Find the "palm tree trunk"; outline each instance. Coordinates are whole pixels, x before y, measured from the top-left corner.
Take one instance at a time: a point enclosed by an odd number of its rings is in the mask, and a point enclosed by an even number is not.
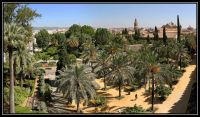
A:
[[[150,93],[150,78],[149,80],[149,95]]]
[[[23,61],[21,57],[20,60],[21,72],[20,82],[20,86],[23,87],[23,69],[24,71]]]
[[[105,72],[103,70],[104,76],[103,75],[104,81],[104,90],[106,90],[106,83]]]
[[[179,62],[180,66],[180,71],[181,69],[181,65],[182,67],[181,62],[181,55],[180,57],[180,64]]]
[[[119,97],[121,97],[121,85],[119,85]]]
[[[16,84],[16,79],[17,75],[16,72],[17,62],[17,58],[15,56],[14,61],[13,67],[14,73],[14,84],[16,87],[17,82]]]
[[[78,88],[79,90],[79,86],[77,86],[76,96],[77,98],[77,113],[79,113],[80,112],[79,105],[80,102]]]
[[[147,80],[146,76],[144,80],[146,81],[144,81],[145,85],[145,92],[146,92]]]
[[[13,66],[13,48],[10,48],[9,51],[9,59],[10,73],[10,99],[9,102],[10,100],[9,106],[10,104],[10,113],[15,113],[15,109],[14,98],[14,81]]]
[[[154,75],[152,78],[152,111],[153,113],[154,100]]]
[[[81,112],[80,111],[79,106],[80,101],[78,96],[77,99],[77,113]]]

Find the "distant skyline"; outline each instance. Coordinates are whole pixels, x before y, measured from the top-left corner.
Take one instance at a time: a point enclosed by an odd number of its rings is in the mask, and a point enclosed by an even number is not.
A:
[[[184,29],[190,25],[196,29],[196,4],[29,4],[28,6],[35,10],[43,16],[40,18],[36,18],[32,23],[33,27],[69,27],[74,24],[85,25],[89,25],[93,27],[115,28],[132,27],[134,23],[135,17],[138,21],[139,27],[150,27],[152,28],[156,26],[159,27],[172,21],[175,25],[177,21],[177,15],[179,15],[180,23]]]

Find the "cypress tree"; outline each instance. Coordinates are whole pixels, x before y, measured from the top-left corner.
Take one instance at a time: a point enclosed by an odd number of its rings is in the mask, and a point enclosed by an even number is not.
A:
[[[159,39],[158,30],[156,26],[155,25],[154,37],[155,40],[158,40]]]
[[[164,26],[163,29],[163,42],[166,47],[167,44],[167,39],[166,30]]]
[[[180,41],[180,36],[181,28],[179,20],[179,15],[177,15],[177,39],[179,43]]]

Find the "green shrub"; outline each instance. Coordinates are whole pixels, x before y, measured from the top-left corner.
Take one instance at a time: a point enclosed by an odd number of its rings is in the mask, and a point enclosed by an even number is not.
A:
[[[4,98],[3,96],[4,103],[9,104],[9,88],[5,87],[4,88],[4,93],[3,91],[4,95],[3,94]]]
[[[17,86],[16,85],[14,89],[15,89],[14,95],[15,97],[15,104],[18,105],[22,104],[29,95],[29,90],[28,92],[27,88]],[[4,88],[4,101],[5,103],[9,103],[9,88],[5,87]]]
[[[51,94],[50,85],[47,83],[45,83],[45,93],[44,94],[46,102],[50,102],[52,99],[51,98]]]
[[[30,92],[27,90],[27,88],[16,86],[15,87],[15,104],[18,105],[22,104],[29,95]]]
[[[96,106],[105,106],[107,102],[106,98],[102,96],[97,96],[94,100],[90,101],[89,105]]]
[[[147,113],[147,111],[140,106],[133,105],[135,106],[133,107],[129,107],[125,108],[122,112],[123,113],[129,114],[129,113],[133,114],[140,113]]]
[[[171,88],[164,86],[160,85],[162,86],[157,86],[156,91],[155,89],[156,94],[158,94],[159,95],[161,100],[165,100],[167,96],[171,94],[172,90]]]
[[[16,106],[15,108],[15,112],[18,113],[32,113],[31,108],[26,107]]]

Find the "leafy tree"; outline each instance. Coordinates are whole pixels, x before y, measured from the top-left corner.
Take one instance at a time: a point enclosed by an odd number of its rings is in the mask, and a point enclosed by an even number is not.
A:
[[[8,46],[6,47],[7,49],[9,54],[9,58],[10,74],[10,113],[15,113],[14,96],[14,84],[13,63],[13,51],[16,50],[19,45],[23,42],[23,38],[24,38],[26,32],[23,27],[19,26],[18,25],[14,23],[9,24],[5,23],[7,24],[4,24],[4,43]]]
[[[95,35],[95,31],[94,30],[91,26],[85,25],[81,27],[81,33],[86,34],[87,34],[91,37],[93,37]]]
[[[95,37],[95,45],[104,45],[108,43],[110,39],[110,35],[111,35],[109,31],[105,28],[99,28],[96,30]]]
[[[41,30],[35,35],[36,41],[38,47],[44,49],[49,45],[50,39],[50,38],[49,34],[46,29],[43,29]]]
[[[96,97],[95,86],[97,85],[96,82],[93,82],[96,75],[90,72],[89,68],[85,68],[84,66],[77,67],[79,66],[75,66],[73,69],[69,69],[67,68],[62,71],[58,71],[60,72],[60,79],[57,81],[55,81],[59,84],[57,88],[57,89],[63,93],[64,97],[65,97],[68,99],[72,98],[71,99],[75,100],[75,101],[77,105],[77,110],[78,114],[80,112],[79,108],[79,104],[81,99],[84,99],[86,102],[87,103],[89,99],[94,99],[95,95]]]
[[[65,35],[67,39],[68,38],[72,35],[79,37],[81,33],[81,26],[76,24],[73,24],[69,29],[66,33],[65,31]]]
[[[57,33],[54,34],[54,39],[53,37],[54,40],[53,41],[57,43],[59,45],[64,44],[66,40],[65,34],[57,32]]]
[[[65,68],[65,62],[66,64],[65,60],[65,56],[66,57],[68,53],[67,54],[66,47],[63,45],[62,44],[59,48],[59,54],[58,52],[59,58],[59,59],[57,63],[56,74],[56,75],[60,75],[59,74],[58,70],[62,70],[60,69]]]

